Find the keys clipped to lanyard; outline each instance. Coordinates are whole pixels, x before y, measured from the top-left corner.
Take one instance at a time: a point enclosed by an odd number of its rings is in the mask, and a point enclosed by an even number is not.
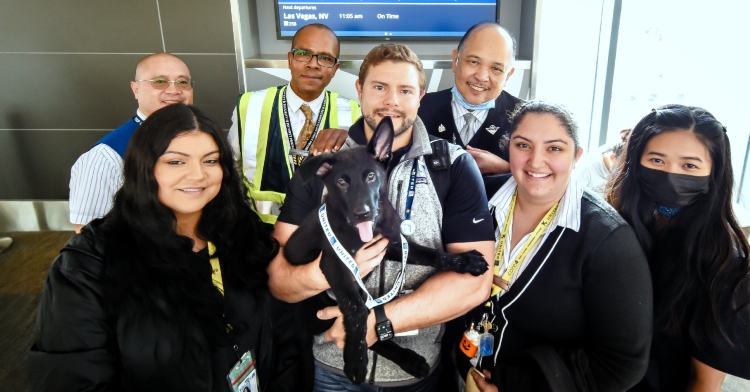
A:
[[[480,324],[481,328],[481,333],[479,339],[479,356],[490,356],[493,354],[494,346],[494,337],[493,332],[495,332],[498,326],[494,326],[489,319],[489,314],[485,313]]]
[[[494,337],[493,332],[496,332],[497,326],[493,325],[490,319],[491,315],[485,312],[480,322],[476,324],[472,323],[463,336],[459,346],[460,350],[469,358],[478,359],[484,356],[492,356],[494,349]]]
[[[227,380],[233,392],[257,392],[260,390],[257,375],[256,362],[253,358],[251,352],[247,351],[233,367],[227,376]]]

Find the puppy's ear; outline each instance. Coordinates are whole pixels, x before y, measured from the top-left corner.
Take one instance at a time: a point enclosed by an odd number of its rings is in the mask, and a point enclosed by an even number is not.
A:
[[[332,168],[336,160],[334,154],[327,153],[316,156],[310,157],[304,160],[297,172],[305,183],[315,176],[324,177]]]
[[[386,163],[390,160],[394,136],[393,122],[389,116],[387,116],[380,122],[367,146],[369,153],[379,161]]]

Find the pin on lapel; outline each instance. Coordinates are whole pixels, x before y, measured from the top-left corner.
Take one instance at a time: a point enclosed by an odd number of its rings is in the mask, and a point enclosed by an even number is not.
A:
[[[446,129],[444,125],[442,124],[440,124],[438,128],[438,132],[444,132]]]
[[[486,128],[486,130],[492,135],[494,135],[499,128],[494,125],[492,125]]]

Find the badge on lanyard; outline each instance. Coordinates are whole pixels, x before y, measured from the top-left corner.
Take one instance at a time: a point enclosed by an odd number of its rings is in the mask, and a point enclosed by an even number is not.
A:
[[[257,392],[260,390],[257,375],[256,362],[253,358],[251,352],[247,351],[233,367],[227,376],[230,387],[234,392]]]
[[[405,220],[401,222],[400,229],[402,234],[409,236],[413,234],[416,230],[416,225],[410,220]]]

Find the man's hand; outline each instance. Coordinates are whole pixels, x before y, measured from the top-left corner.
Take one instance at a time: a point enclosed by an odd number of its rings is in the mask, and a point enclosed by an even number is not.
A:
[[[466,150],[475,160],[480,170],[481,174],[485,175],[488,174],[499,174],[508,173],[510,170],[508,162],[488,151],[476,148],[470,146],[466,146]]]
[[[348,130],[328,128],[328,129],[320,130],[313,143],[310,150],[313,155],[338,151],[344,143],[348,136]]]
[[[491,374],[488,370],[484,370],[483,373],[485,377],[478,373],[478,370],[473,370],[468,373],[474,380],[478,388],[482,392],[498,392],[498,388],[491,382]]]
[[[346,333],[343,323],[343,316],[338,306],[330,306],[318,311],[317,315],[319,319],[323,320],[336,319],[332,327],[324,333],[324,339],[327,341],[335,341],[336,345],[341,349],[344,349]],[[377,342],[377,337],[374,330],[375,326],[375,320],[374,313],[370,310],[367,321],[367,343],[368,347]]]
[[[374,268],[380,264],[385,254],[389,241],[380,234],[371,240],[363,245],[354,255],[354,259],[358,266],[359,266],[360,276],[362,278],[366,277]]]

